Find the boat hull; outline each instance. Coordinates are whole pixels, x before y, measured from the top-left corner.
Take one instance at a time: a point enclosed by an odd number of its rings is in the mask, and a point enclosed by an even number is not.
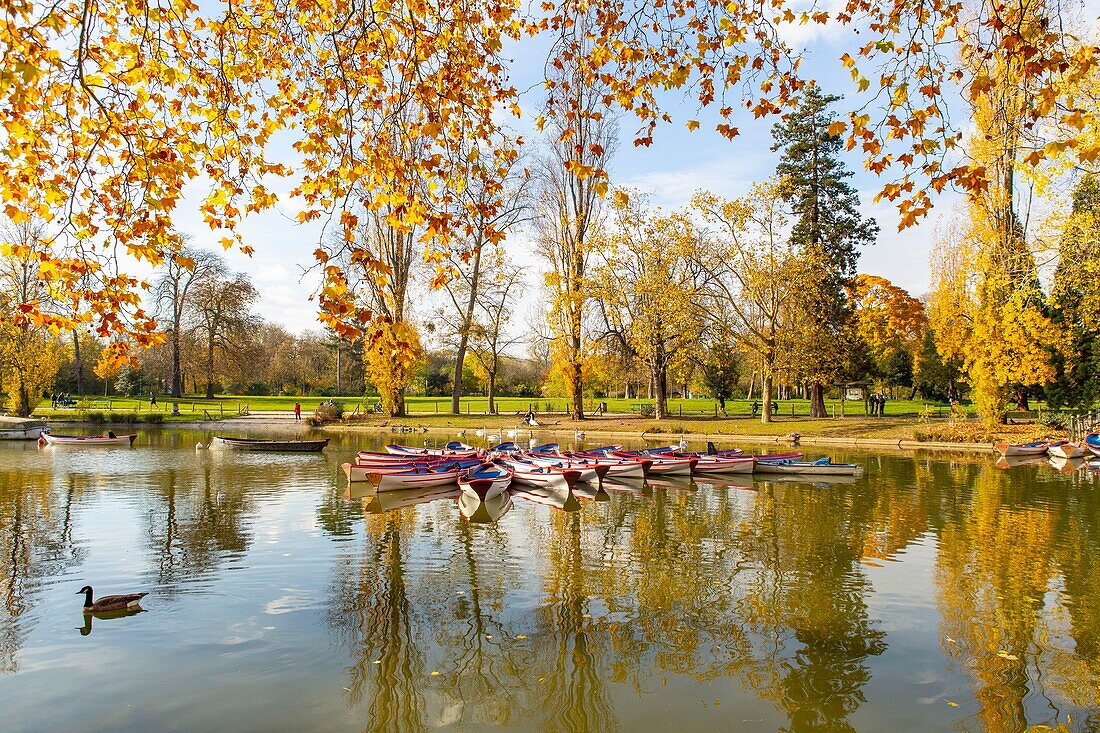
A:
[[[261,440],[230,438],[219,436],[212,439],[210,447],[218,447],[235,450],[257,452],[302,453],[323,451],[330,439],[312,440],[288,440],[284,441],[272,440]]]
[[[137,438],[136,434],[112,437],[106,436],[60,436],[43,433],[40,439],[48,445],[56,446],[99,447],[131,447]]]
[[[994,448],[1004,456],[1022,456],[1045,455],[1049,447],[1049,443],[1015,444],[1009,444],[1005,442],[998,442],[994,444]]]
[[[820,464],[799,462],[777,463],[757,462],[755,472],[765,474],[779,474],[809,476],[857,476],[862,473],[863,467],[851,464]]]
[[[1081,457],[1087,455],[1088,451],[1080,445],[1072,442],[1059,443],[1051,444],[1048,450],[1049,455],[1059,458],[1070,459]]]

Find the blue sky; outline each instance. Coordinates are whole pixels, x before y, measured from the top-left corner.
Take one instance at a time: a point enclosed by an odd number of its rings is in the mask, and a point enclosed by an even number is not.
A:
[[[770,152],[772,120],[755,120],[743,109],[731,123],[743,133],[730,142],[713,131],[717,113],[697,110],[693,99],[678,93],[663,95],[662,102],[675,119],[675,124],[659,126],[652,147],[633,147],[634,117],[622,116],[619,148],[610,166],[612,184],[649,192],[653,203],[670,209],[684,205],[698,188],[729,197],[744,194],[751,185],[772,175],[779,154]],[[248,274],[263,298],[258,309],[264,317],[295,331],[318,328],[315,304],[307,299],[316,286],[317,276],[302,272],[313,264],[312,253],[323,233],[318,225],[301,226],[295,223],[296,203],[285,198],[275,210],[247,219],[241,228],[248,243],[256,249],[252,258],[236,252],[225,253],[232,267]],[[944,193],[930,217],[918,226],[897,232],[898,217],[891,204],[872,201],[883,181],[864,170],[862,158],[853,152],[845,160],[856,175],[850,180],[859,192],[863,214],[875,217],[881,227],[878,242],[861,253],[859,271],[884,276],[917,296],[927,293],[929,278],[928,256],[935,225],[959,199],[958,193]],[[854,44],[833,27],[817,28],[796,26],[789,29],[787,41],[803,51],[803,75],[814,78],[828,92],[846,93],[851,89],[836,59]],[[541,104],[540,80],[545,56],[544,46],[513,48],[512,70],[515,86],[526,91],[521,102],[525,115],[515,126],[533,140],[533,123]],[[203,192],[203,181],[193,183],[178,216],[179,228],[190,235],[195,245],[216,248],[217,235],[208,232],[194,209]],[[529,293],[537,293],[541,282],[541,264],[533,257],[524,232],[518,232],[507,241],[516,259],[528,264]],[[436,298],[420,291],[414,298],[414,307],[426,318]],[[703,124],[696,132],[688,132],[683,122],[694,117]],[[525,314],[517,313],[512,322],[523,325]]]

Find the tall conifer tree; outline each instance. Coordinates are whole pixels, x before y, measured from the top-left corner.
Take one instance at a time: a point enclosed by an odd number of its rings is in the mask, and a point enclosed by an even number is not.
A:
[[[805,295],[800,333],[802,348],[799,372],[811,388],[811,417],[825,417],[824,388],[827,383],[843,376],[837,371],[843,360],[837,350],[841,345],[840,336],[852,313],[843,287],[855,273],[860,247],[873,243],[878,233],[876,220],[860,215],[858,194],[846,180],[853,174],[839,158],[843,143],[842,137],[829,131],[836,115],[828,108],[841,97],[821,93],[816,87],[810,87],[802,99],[799,109],[772,128],[773,150],[783,151],[776,172],[784,181],[787,200],[796,218],[790,237],[803,256],[821,271],[814,285]]]

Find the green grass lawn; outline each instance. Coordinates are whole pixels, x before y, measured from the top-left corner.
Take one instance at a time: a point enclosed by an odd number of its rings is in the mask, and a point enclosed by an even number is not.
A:
[[[296,401],[301,403],[304,414],[308,414],[329,397],[221,395],[212,400],[190,394],[177,400],[181,415],[172,416],[172,399],[158,394],[158,404],[152,407],[147,398],[85,396],[77,408],[51,409],[49,401],[44,399],[36,415],[61,419],[76,417],[81,412],[160,413],[165,421],[215,419],[238,415],[246,411],[291,411]],[[570,407],[568,401],[561,398],[527,398],[503,397],[496,400],[497,412],[505,417],[532,409],[537,413],[566,413]],[[668,401],[670,417],[716,417],[717,402],[707,399],[673,399]],[[943,404],[928,403],[918,400],[888,400],[886,408],[887,416],[920,416],[927,410],[934,416],[947,415],[948,407]],[[450,414],[450,398],[411,396],[405,399],[409,416]],[[586,400],[586,412],[594,412],[601,401],[606,402],[609,413],[639,415],[644,406],[651,406],[653,401],[642,399],[608,399],[604,400]],[[805,400],[779,400],[778,416],[789,418],[809,415],[809,402]],[[333,398],[344,404],[347,412],[369,412],[377,402],[377,397],[346,397]],[[462,399],[462,414],[487,415],[487,398],[475,396]],[[750,417],[752,403],[748,400],[726,400],[727,414],[732,417]],[[864,415],[863,402],[844,402],[843,414],[851,417]],[[826,405],[831,415],[841,416],[841,402],[827,399]]]

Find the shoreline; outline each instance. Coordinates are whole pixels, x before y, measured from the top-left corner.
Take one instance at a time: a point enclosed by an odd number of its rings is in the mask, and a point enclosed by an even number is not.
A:
[[[582,422],[567,421],[531,428],[506,423],[498,417],[494,420],[468,420],[461,416],[446,416],[460,424],[436,425],[417,423],[417,415],[405,416],[406,423],[393,423],[389,420],[373,424],[332,423],[321,426],[310,426],[304,418],[300,423],[291,419],[291,413],[273,412],[248,416],[235,416],[213,421],[167,421],[160,423],[95,423],[85,420],[48,420],[50,424],[92,427],[157,428],[178,428],[217,433],[236,430],[293,432],[312,431],[337,433],[408,434],[461,435],[479,428],[494,431],[506,439],[505,431],[518,430],[517,440],[529,433],[557,437],[574,437],[582,431],[588,439],[597,437],[610,439],[623,438],[670,444],[682,439],[698,442],[711,441],[720,444],[792,444],[791,434],[817,427],[838,428],[838,434],[799,433],[798,446],[846,447],[906,452],[927,451],[969,453],[994,453],[993,442],[922,441],[914,439],[911,430],[917,427],[917,421],[903,418],[886,418],[884,422],[862,420],[849,426],[855,431],[866,431],[870,428],[887,434],[882,436],[847,434],[836,419],[813,421],[778,421],[766,424],[778,432],[767,433],[714,431],[685,428],[683,420],[670,420],[671,425],[624,425],[623,421],[633,421],[637,418],[618,418],[614,428],[593,419]],[[643,429],[658,426],[657,432]]]

